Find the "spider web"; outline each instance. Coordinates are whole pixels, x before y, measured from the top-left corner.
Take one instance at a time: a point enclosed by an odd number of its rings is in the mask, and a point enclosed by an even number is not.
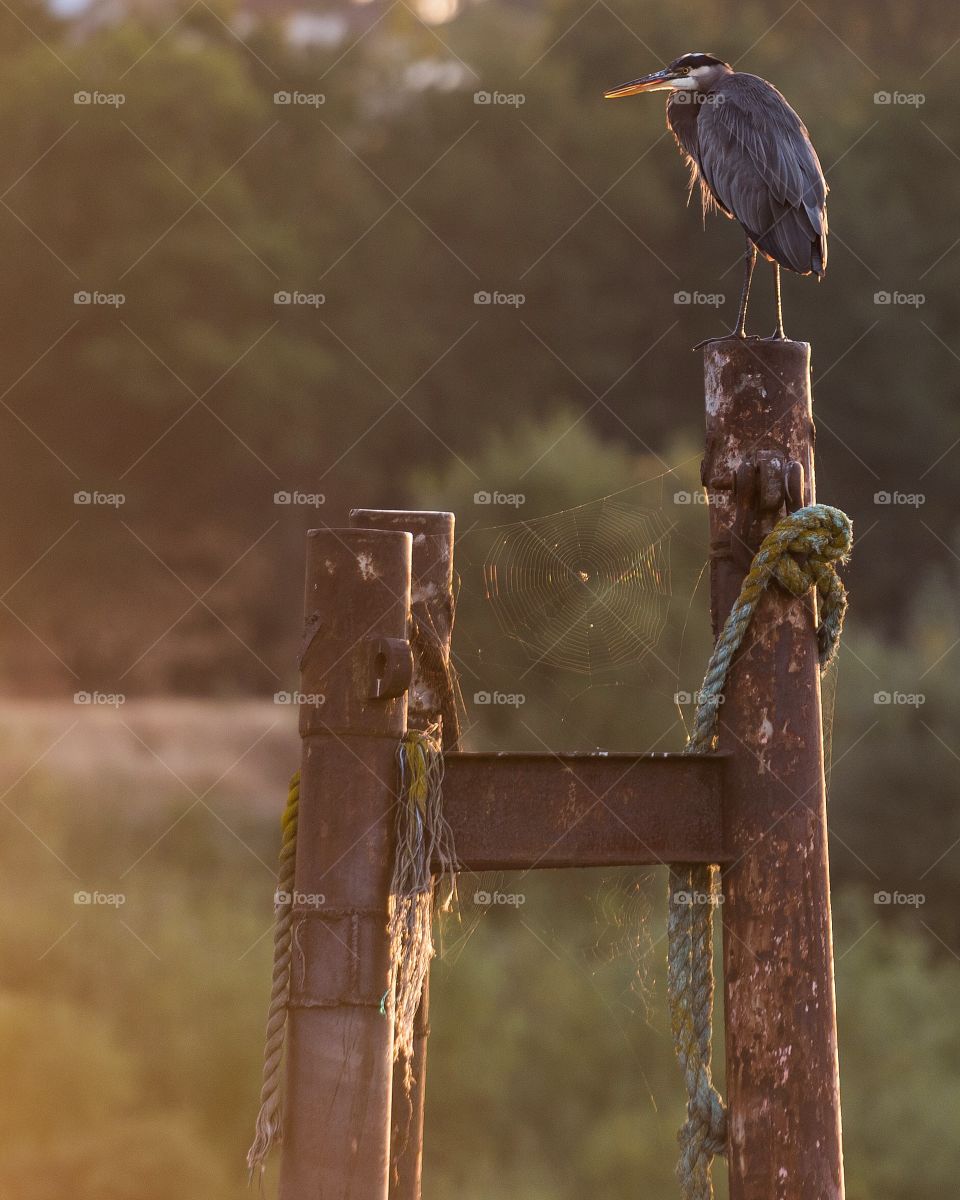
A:
[[[522,644],[534,663],[544,663],[586,674],[637,661],[656,645],[665,627],[671,596],[669,545],[671,526],[660,510],[637,508],[605,498],[579,507],[502,527],[483,563],[484,592],[504,633]]]

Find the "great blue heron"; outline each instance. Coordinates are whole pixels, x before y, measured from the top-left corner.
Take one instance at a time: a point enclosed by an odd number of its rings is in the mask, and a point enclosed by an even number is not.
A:
[[[690,189],[699,180],[704,212],[714,206],[740,222],[747,235],[744,281],[734,335],[744,339],[747,303],[758,250],[774,264],[777,325],[773,338],[784,339],[780,289],[780,267],[822,278],[827,266],[827,186],[816,151],[799,116],[776,88],[758,76],[735,71],[730,65],[707,53],[686,53],[662,69],[608,91],[608,100],[653,91],[669,91],[666,107],[667,124],[691,170]]]

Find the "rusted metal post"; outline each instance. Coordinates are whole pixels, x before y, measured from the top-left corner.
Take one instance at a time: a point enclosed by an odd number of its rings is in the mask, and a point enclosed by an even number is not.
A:
[[[445,750],[455,749],[460,735],[452,694],[444,688],[439,677],[442,664],[431,657],[435,652],[449,659],[454,610],[453,573],[454,513],[443,512],[358,509],[350,511],[353,526],[410,531],[413,537],[411,601],[414,624],[414,673],[409,695],[408,727],[423,730],[440,720]],[[429,980],[428,976],[416,1019],[413,1062],[413,1087],[408,1097],[405,1090],[403,1064],[397,1064],[393,1083],[392,1154],[390,1200],[419,1200],[421,1193],[427,1040],[429,1033]]]
[[[281,1200],[387,1200],[390,1128],[393,1034],[389,997],[380,1012],[389,984],[388,899],[394,836],[394,809],[398,782],[396,747],[406,728],[406,692],[412,669],[408,632],[412,538],[408,533],[367,530],[311,530],[308,542],[304,645],[301,657],[300,733],[303,739],[297,846],[292,959],[280,1190]]]
[[[844,1193],[817,640],[812,598],[802,604],[775,586],[765,593],[731,672],[720,717],[720,748],[730,752],[724,817],[726,845],[733,861],[723,867],[723,937],[730,1200],[842,1200]],[[791,342],[741,342],[729,338],[705,349],[707,441],[703,478],[710,495],[712,614],[715,634],[729,612],[758,541],[784,511],[814,501],[813,427],[807,344]]]

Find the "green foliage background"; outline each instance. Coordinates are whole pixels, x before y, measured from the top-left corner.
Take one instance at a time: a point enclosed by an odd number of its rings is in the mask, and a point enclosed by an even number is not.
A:
[[[0,995],[0,1046],[7,1084],[0,1107],[0,1188],[25,1200],[169,1200],[187,1195],[236,1200],[248,1194],[243,1163],[259,1086],[259,1050],[269,977],[270,881],[223,827],[198,811],[182,822],[124,883],[126,902],[119,911],[73,907],[70,881],[36,870],[46,852],[29,839],[9,839],[0,853],[3,989]],[[658,1196],[673,1195],[674,1134],[682,1115],[681,1091],[671,1051],[662,973],[664,877],[623,871],[461,881],[462,920],[443,925],[444,954],[435,966],[425,1196],[625,1198],[641,1187]],[[960,1107],[958,1088],[960,969],[904,916],[880,923],[870,898],[845,892],[834,906],[848,1194],[856,1200],[949,1195],[956,1166],[954,1132]],[[106,788],[99,805],[79,818],[72,799],[47,780],[20,799],[19,812],[88,881],[112,879],[166,828],[181,802],[175,792],[150,797],[156,818],[130,823],[128,800]],[[481,911],[472,901],[476,886],[523,893],[522,906]],[[266,860],[275,846],[275,822],[240,825],[245,842]],[[228,795],[216,807],[229,814]]]
[[[956,186],[957,14],[949,6],[857,0],[829,10],[774,2],[470,3],[441,27],[377,0],[364,11],[332,4],[356,23],[343,44],[291,46],[279,17],[256,21],[230,5],[103,7],[70,24],[35,3],[0,5],[0,391],[4,689],[67,702],[78,687],[146,696],[266,696],[294,681],[305,526],[344,523],[350,505],[437,506],[457,511],[460,588],[456,645],[472,747],[677,749],[707,654],[705,513],[695,496],[702,425],[701,360],[688,347],[732,322],[741,246],[734,228],[682,207],[683,174],[656,101],[603,105],[602,90],[691,48],[708,48],[776,82],[804,115],[831,179],[831,267],[824,285],[785,280],[787,330],[813,342],[820,496],[852,514],[860,537],[848,576],[854,601],[839,676],[828,688],[837,968],[850,1200],[915,1200],[956,1191],[960,982],[957,591],[954,439],[960,438]],[[252,816],[224,781],[215,794],[223,826],[196,810],[162,838],[179,808],[162,788],[135,800],[105,761],[95,794],[39,768],[4,792],[0,852],[0,1062],[0,1194],[24,1200],[228,1200],[246,1194],[242,1162],[255,1110],[269,967],[270,877],[285,780]],[[662,878],[565,874],[496,884],[526,896],[522,907],[480,914],[465,880],[461,923],[449,922],[435,984],[425,1198],[670,1196],[681,1091],[663,1015]],[[482,567],[500,524],[519,514],[476,505],[475,492],[524,493],[524,519],[614,496],[670,525],[672,595],[655,655],[595,677],[530,662],[483,600]],[[127,881],[122,910],[78,910],[75,879],[113,891],[127,866],[156,841]],[[121,511],[76,508],[80,488],[124,492]],[[324,492],[321,514],[276,506],[275,491]],[[752,312],[756,330],[772,326],[768,272],[761,273]],[[727,293],[721,309],[671,303],[681,290]],[[75,291],[123,292],[121,309],[76,305]],[[124,93],[121,108],[74,104],[79,89]],[[324,93],[319,107],[277,106],[276,90]],[[875,104],[879,89],[924,93],[922,107]],[[475,692],[522,692],[519,709],[476,705]],[[277,306],[275,291],[324,293],[321,307]],[[874,892],[923,893],[921,908],[874,905]],[[520,107],[474,104],[476,89],[523,94]],[[924,294],[921,308],[876,305],[880,291]],[[475,304],[475,292],[522,293],[521,308]],[[922,507],[877,504],[876,492],[923,493]],[[877,694],[922,696],[918,704],[878,704]]]

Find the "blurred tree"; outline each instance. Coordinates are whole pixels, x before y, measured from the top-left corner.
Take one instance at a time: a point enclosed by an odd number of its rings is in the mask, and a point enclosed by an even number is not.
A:
[[[875,925],[877,915],[867,896],[848,894],[838,906],[838,998],[841,1077],[845,1119],[845,1159],[850,1165],[847,1190],[850,1200],[913,1200],[925,1194],[951,1194],[959,1160],[954,1131],[960,1116],[960,1042],[954,1016],[960,978],[956,961],[931,954],[930,940],[918,935],[916,916],[902,916],[895,926]]]
[[[842,662],[834,719],[834,769],[830,774],[833,874],[844,881],[856,881],[874,892],[923,896],[920,914],[935,937],[955,951],[960,947],[960,918],[955,901],[960,881],[960,776],[957,756],[960,739],[956,700],[960,682],[960,615],[956,607],[957,572],[955,567],[919,588],[896,645],[855,626]],[[881,908],[876,915],[888,917],[891,911]]]
[[[111,1035],[105,1015],[63,1001],[7,992],[0,999],[0,1040],[8,1087],[0,1125],[0,1191],[28,1200],[126,1200],[172,1200],[187,1194],[227,1200],[226,1173],[185,1115],[139,1117],[130,1109],[137,1092],[137,1059]]]
[[[473,453],[471,466],[456,461],[439,474],[415,473],[411,482],[417,506],[450,508],[458,514],[455,562],[460,582],[454,650],[466,704],[466,729],[469,743],[491,748],[560,749],[680,749],[685,741],[683,721],[692,715],[692,696],[699,686],[710,647],[707,588],[703,579],[707,537],[706,516],[698,475],[699,454],[679,444],[665,458],[626,449],[600,438],[570,410],[542,422],[516,421],[510,434],[495,436]],[[530,611],[534,624],[550,621],[546,647],[552,654],[524,642],[522,629],[500,624],[486,593],[484,573],[504,526],[560,513],[554,524],[564,542],[577,541],[583,521],[575,505],[594,505],[605,492],[618,511],[647,518],[634,535],[655,540],[669,566],[659,592],[636,591],[629,601],[618,599],[630,588],[613,588],[614,599],[593,602],[595,625],[614,643],[659,612],[663,633],[639,660],[585,674],[554,665],[572,641],[565,616]],[[584,567],[617,576],[617,540],[602,536],[597,544],[584,541]],[[551,545],[544,542],[533,563],[525,559],[523,570],[561,588],[565,579],[553,560]],[[477,503],[477,496],[517,497],[517,506]],[[488,692],[518,697],[517,705],[486,703]]]
[[[910,5],[889,19],[912,36],[896,38],[860,3],[826,19],[801,4],[785,14],[774,3],[581,8],[561,0],[531,6],[492,0],[467,6],[445,26],[426,26],[404,5],[373,9],[365,36],[338,43],[292,41],[284,25],[229,6],[192,8],[174,27],[165,8],[73,26],[24,8],[42,43],[5,9],[0,124],[7,166],[0,238],[8,442],[0,564],[15,581],[76,519],[75,490],[123,491],[125,530],[110,512],[80,511],[81,525],[18,588],[6,617],[6,675],[43,690],[74,685],[54,654],[82,675],[123,676],[129,689],[272,688],[293,659],[296,614],[275,601],[299,593],[300,531],[318,512],[273,504],[275,491],[324,492],[320,516],[336,524],[350,503],[406,503],[399,479],[415,466],[440,469],[456,455],[471,465],[479,425],[508,439],[520,411],[540,421],[565,406],[631,452],[640,438],[660,453],[678,437],[695,445],[701,426],[700,362],[686,347],[730,321],[740,249],[734,228],[682,207],[683,174],[656,100],[603,104],[602,87],[675,52],[698,41],[775,80],[806,117],[831,178],[832,264],[825,284],[787,280],[788,328],[814,341],[822,496],[842,503],[864,528],[879,517],[900,553],[858,552],[852,568],[860,614],[893,633],[915,572],[945,549],[917,533],[916,511],[876,506],[875,492],[925,491],[925,519],[946,538],[952,515],[951,446],[960,433],[956,409],[956,262],[948,187],[917,188],[932,164],[945,181],[956,168],[949,123],[955,56],[943,54],[944,24],[910,19]],[[875,91],[912,78],[917,104],[876,104]],[[80,581],[68,615],[58,603],[54,573]],[[121,307],[74,304],[77,291],[124,295]],[[672,303],[682,291],[724,295],[719,307]],[[876,303],[875,293],[919,293],[917,305]],[[123,104],[73,102],[76,91],[122,96]],[[323,303],[274,304],[277,291],[323,297]],[[475,294],[499,292],[516,304],[475,304]],[[756,319],[770,299],[761,280]],[[275,103],[277,92],[313,101]],[[191,600],[215,583],[205,607]]]

